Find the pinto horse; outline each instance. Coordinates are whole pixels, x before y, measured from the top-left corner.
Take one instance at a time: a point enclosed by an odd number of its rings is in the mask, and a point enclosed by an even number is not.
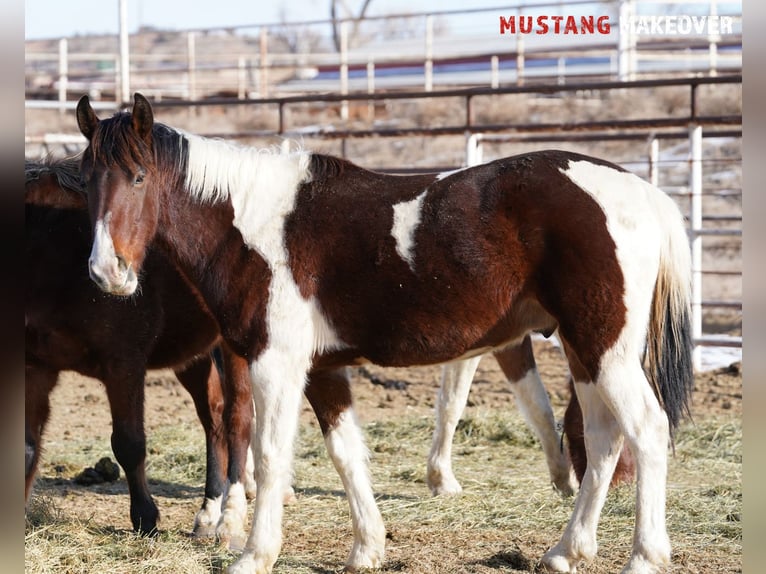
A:
[[[207,466],[204,503],[195,518],[193,533],[199,537],[212,535],[219,519],[227,474],[247,480],[246,459],[252,414],[246,361],[223,348],[222,360],[226,381],[224,386],[208,352],[219,342],[218,326],[194,289],[162,255],[153,251],[146,257],[146,276],[141,292],[128,301],[103,294],[87,277],[87,260],[92,241],[85,193],[80,181],[79,158],[41,163],[25,162],[26,271],[25,500],[29,498],[40,455],[42,435],[50,412],[49,396],[62,370],[72,370],[101,380],[105,386],[113,422],[111,442],[115,456],[126,474],[130,498],[130,517],[135,530],[149,534],[157,528],[159,512],[151,496],[145,474],[146,442],[143,421],[145,369],[172,367],[179,381],[189,391],[206,434]],[[229,396],[224,418],[224,393]]]
[[[27,346],[25,499],[29,496],[39,460],[43,430],[49,414],[49,396],[61,370],[72,370],[100,378],[106,387],[113,418],[113,450],[128,475],[132,523],[137,531],[151,532],[157,525],[158,511],[146,484],[144,465],[142,374],[147,367],[174,366],[178,379],[192,396],[207,436],[207,476],[203,506],[195,518],[193,533],[199,537],[216,535],[229,543],[243,536],[245,520],[245,492],[253,494],[242,459],[248,440],[249,410],[236,414],[237,392],[249,398],[249,384],[244,361],[224,350],[222,367],[230,382],[222,391],[219,376],[204,351],[217,342],[218,332],[207,310],[177,270],[159,253],[153,252],[141,293],[129,303],[104,295],[83,275],[91,241],[86,206],[87,199],[80,180],[79,159],[25,163],[26,186],[28,295],[27,300]],[[543,445],[554,487],[566,495],[575,489],[567,457],[560,448],[552,411],[536,369],[528,337],[520,346],[499,350],[495,356],[508,378],[520,409]],[[451,469],[450,456],[454,431],[467,396],[478,359],[471,359],[444,366],[433,445],[428,461],[428,484],[434,494],[456,493],[462,490]],[[629,479],[633,470],[621,462],[622,472],[616,472],[614,481]],[[223,509],[224,480],[221,467],[226,467],[230,485]],[[584,468],[584,446],[569,455]],[[582,435],[581,428],[565,425],[565,434],[576,437]],[[52,268],[56,271],[54,280],[41,270]],[[326,379],[312,375],[315,385]],[[116,349],[129,348],[130,355]]]
[[[198,287],[232,349],[249,361],[255,412],[254,453],[257,489],[253,525],[243,553],[228,569],[233,574],[270,572],[282,544],[282,492],[289,479],[301,395],[309,372],[366,362],[387,366],[432,364],[471,357],[516,343],[530,332],[553,333],[556,328],[570,367],[584,422],[587,466],[571,518],[560,540],[541,559],[548,571],[574,572],[579,562],[595,557],[598,520],[623,441],[631,447],[637,467],[636,520],[632,551],[622,573],[647,573],[670,561],[670,543],[665,524],[667,452],[673,432],[686,412],[692,385],[690,318],[690,253],[682,216],[674,202],[658,189],[609,162],[569,152],[543,151],[506,158],[453,173],[399,177],[371,172],[342,159],[300,150],[286,154],[197,137],[156,123],[148,100],[136,93],[132,110],[99,121],[86,96],[77,104],[78,126],[90,143],[82,155],[81,171],[87,186],[94,240],[89,262],[90,277],[105,291],[126,297],[136,291],[149,244],[154,241]],[[324,427],[326,445],[347,491],[355,537],[346,568],[379,567],[384,559],[385,528],[373,496],[362,434],[349,408]]]

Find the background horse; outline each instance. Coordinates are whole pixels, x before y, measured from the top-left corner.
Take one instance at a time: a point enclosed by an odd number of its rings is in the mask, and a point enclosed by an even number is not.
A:
[[[190,394],[206,435],[207,465],[204,503],[195,518],[194,533],[199,536],[211,536],[218,521],[227,472],[246,478],[245,465],[252,413],[246,362],[223,349],[223,370],[226,374],[227,410],[225,418],[222,382],[208,352],[219,342],[218,327],[199,297],[173,266],[156,252],[148,256],[143,290],[129,301],[108,296],[94,286],[87,276],[87,260],[92,241],[84,191],[79,178],[79,160],[25,164],[26,270],[25,330],[26,358],[26,425],[25,500],[29,497],[40,456],[42,436],[49,416],[49,396],[62,370],[73,370],[104,382],[113,421],[111,443],[116,459],[125,471],[130,497],[130,518],[135,530],[148,534],[156,529],[159,513],[149,491],[145,471],[146,443],[143,420],[145,369],[172,367],[179,381]],[[244,399],[233,399],[238,392],[246,394]]]
[[[517,405],[528,425],[540,442],[547,461],[551,483],[557,491],[566,496],[573,494],[584,476],[587,460],[584,438],[582,413],[570,378],[570,396],[563,420],[563,437],[559,436],[550,402],[536,365],[530,337],[526,335],[520,343],[494,351],[493,355],[507,379]],[[467,400],[473,378],[482,356],[444,365],[436,406],[436,422],[430,451],[428,456],[426,480],[433,495],[461,493],[462,488],[454,474],[451,463],[452,444],[456,428]],[[623,446],[610,483],[614,486],[632,481],[635,474],[634,460],[627,444]]]
[[[78,125],[89,142],[80,168],[89,188],[94,239],[89,265],[91,277],[104,291],[126,296],[136,291],[149,244],[155,240],[198,286],[233,350],[249,360],[256,416],[254,449],[258,490],[253,525],[244,553],[229,569],[233,573],[271,571],[281,547],[282,489],[288,483],[301,394],[309,372],[368,361],[385,366],[425,364],[468,358],[503,347],[534,331],[549,335],[558,329],[583,413],[588,462],[572,516],[559,542],[542,557],[546,569],[573,573],[578,563],[595,556],[598,519],[624,438],[637,460],[635,543],[623,573],[651,572],[671,559],[664,513],[668,442],[687,407],[692,386],[690,316],[690,255],[683,219],[675,203],[655,187],[605,161],[560,151],[537,152],[503,159],[449,174],[399,177],[370,172],[341,159],[302,151],[284,155],[210,140],[155,125],[150,103],[137,93],[133,110],[100,122],[85,96],[77,106]],[[386,532],[371,489],[361,431],[348,409],[325,431],[325,441],[348,494],[355,534],[348,568],[381,565]]]

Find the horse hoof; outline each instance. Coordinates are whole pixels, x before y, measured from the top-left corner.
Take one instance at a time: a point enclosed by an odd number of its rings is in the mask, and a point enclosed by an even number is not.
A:
[[[215,524],[211,524],[207,525],[196,525],[191,534],[192,538],[199,540],[214,539],[216,535],[216,528]]]
[[[542,559],[539,570],[548,573],[557,573],[576,574],[577,569],[575,564],[571,564],[567,558],[561,555],[552,555],[548,552]]]

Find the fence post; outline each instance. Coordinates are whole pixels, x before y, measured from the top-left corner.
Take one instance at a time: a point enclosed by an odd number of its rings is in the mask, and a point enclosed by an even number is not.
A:
[[[269,80],[268,67],[268,27],[261,27],[260,32],[260,48],[259,71],[259,94],[261,98],[268,98],[269,88],[268,84]]]
[[[374,62],[371,58],[367,64],[366,68],[367,76],[367,93],[372,95],[375,91],[375,66]],[[374,100],[370,99],[368,101],[368,121],[374,121],[375,109],[375,105]]]
[[[429,14],[426,18],[425,49],[425,63],[424,67],[425,79],[425,91],[432,91],[433,87],[433,16]]]
[[[657,137],[652,137],[650,140],[649,173],[649,177],[651,184],[658,188],[659,184],[659,141]]]
[[[517,85],[522,87],[524,84],[524,68],[525,64],[524,47],[524,42],[523,38],[519,33],[516,38],[516,44],[517,52],[516,63]]]
[[[482,163],[483,159],[483,153],[481,141],[481,134],[467,132],[466,149],[466,167],[470,167]]]
[[[242,100],[247,98],[247,67],[246,60],[245,56],[238,56],[238,99]]]
[[[718,33],[712,33],[708,35],[709,47],[709,72],[711,76],[717,76],[717,70],[718,52],[717,45],[721,38]],[[709,6],[710,10],[710,19],[718,16],[718,5],[717,0],[711,0]]]
[[[632,0],[621,0],[619,8],[618,52],[619,56],[618,73],[620,81],[628,81],[633,79],[634,73],[634,63],[635,57],[634,53],[636,44],[633,29],[634,6]]]
[[[348,94],[348,28],[349,24],[348,20],[343,20],[340,25],[340,94]],[[348,120],[349,115],[348,104],[347,100],[341,101],[340,116],[342,120]]]
[[[187,32],[187,62],[188,84],[187,98],[192,101],[196,99],[196,51],[195,32]]]
[[[120,0],[120,30],[119,34],[120,38],[120,91],[117,100],[118,105],[122,103],[126,103],[130,101],[130,76],[129,53],[128,16],[127,0]]]
[[[692,335],[694,340],[693,365],[696,370],[701,369],[701,351],[700,342],[702,335],[702,236],[700,232],[702,228],[702,126],[697,124],[691,124],[689,129],[690,149],[690,231],[692,258]]]
[[[499,58],[496,54],[491,57],[491,86],[494,90],[499,87]]]
[[[68,81],[68,42],[66,38],[59,39],[59,79],[58,98],[61,105],[58,110],[62,116],[66,112],[65,104],[67,99]]]

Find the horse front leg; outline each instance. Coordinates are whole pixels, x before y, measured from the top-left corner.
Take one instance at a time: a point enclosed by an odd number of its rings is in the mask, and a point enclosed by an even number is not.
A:
[[[42,436],[50,413],[50,401],[49,396],[57,381],[59,371],[27,365],[25,369],[25,503],[29,500],[40,457]]]
[[[255,477],[257,488],[257,495],[255,500],[253,524],[243,553],[228,569],[229,574],[267,574],[271,571],[281,549],[282,537],[283,494],[291,482],[291,473],[294,444],[302,395],[310,362],[309,353],[302,356],[286,351],[281,351],[272,347],[263,352],[250,366],[255,416],[255,425],[251,445],[255,462]]]
[[[343,483],[350,507],[354,537],[354,543],[346,565],[347,570],[354,571],[360,568],[373,568],[382,566],[384,555],[386,533],[384,523],[373,494],[368,465],[369,454],[355,416],[346,368],[337,370],[312,372],[306,391],[306,395],[319,421],[329,455]]]
[[[463,489],[454,475],[451,463],[452,445],[456,428],[466,404],[473,378],[482,356],[478,356],[469,359],[448,363],[442,367],[441,383],[437,399],[435,425],[431,448],[427,460],[427,483],[433,495],[451,495],[460,493]]]
[[[112,417],[112,429],[111,441],[112,449],[118,462],[125,472],[130,496],[130,516],[134,530],[144,534],[155,533],[159,517],[159,511],[150,494],[145,471],[146,447],[146,439],[144,427],[144,370],[139,369],[138,375],[117,375],[113,373],[101,380],[105,384]],[[133,365],[130,372],[135,373],[137,368]]]

